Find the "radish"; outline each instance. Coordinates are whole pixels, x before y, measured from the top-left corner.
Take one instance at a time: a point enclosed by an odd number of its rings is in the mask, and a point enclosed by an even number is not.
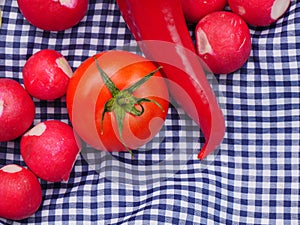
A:
[[[41,186],[38,179],[32,172],[25,168],[14,164],[10,164],[5,166],[0,169],[0,217],[12,220],[19,220],[27,218],[36,213],[41,204],[42,200],[42,191]]]
[[[28,167],[39,177],[44,180],[52,182],[66,181],[68,180],[72,169],[78,154],[79,154],[79,147],[76,141],[72,128],[64,122],[53,120],[48,120],[50,121],[41,122],[36,125],[26,133],[23,136],[21,140],[20,147],[22,157]]]
[[[221,11],[217,11],[209,14],[200,20],[196,27],[195,31],[197,52],[200,57],[207,65],[212,72],[216,74],[226,74],[231,73],[242,67],[249,57],[251,50],[251,40],[250,31],[244,20],[239,16],[231,12]]]
[[[268,26],[276,21],[285,13],[289,6],[291,1],[289,0],[246,0],[248,1],[242,0],[228,0],[229,5],[232,11],[238,14],[249,24],[255,26]]]
[[[227,0],[181,0],[184,14],[187,21],[193,23],[198,23],[200,19],[207,15],[208,14],[215,11],[219,11],[224,9],[227,3]]]
[[[27,20],[33,25],[41,29],[51,31],[59,31],[71,28],[79,23],[87,13],[88,5],[88,0],[27,0],[17,0],[20,11]]]
[[[54,50],[49,49],[45,49],[37,52],[30,57],[26,62],[23,68],[22,73],[25,87],[29,94],[38,99],[45,100],[51,100],[62,97],[66,92],[69,81],[73,73],[71,68],[69,64],[65,58],[62,54]]]
[[[17,138],[26,132],[32,124],[35,116],[35,106],[33,101],[21,84],[14,80],[9,78],[0,78],[0,142],[10,141]]]

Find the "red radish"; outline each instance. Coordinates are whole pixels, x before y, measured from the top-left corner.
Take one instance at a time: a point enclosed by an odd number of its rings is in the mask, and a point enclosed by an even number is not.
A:
[[[212,72],[218,74],[227,74],[235,71],[242,67],[249,57],[251,50],[251,40],[250,31],[247,25],[241,17],[231,12],[221,11],[217,11],[209,14],[199,21],[195,31],[197,52],[202,60],[204,61]]]
[[[8,141],[13,140],[17,138],[27,131],[32,124],[35,116],[35,106],[33,101],[21,84],[14,80],[9,78],[0,78],[0,142]]]
[[[36,98],[43,100],[52,100],[63,96],[66,92],[69,81],[73,73],[71,68],[65,57],[60,53],[54,50],[49,49],[45,49],[37,52],[30,57],[25,64],[22,71],[24,83],[24,85],[29,94]]]
[[[78,154],[79,154],[79,147],[76,141],[72,128],[68,125],[60,121],[52,120],[39,123],[22,136],[20,147],[22,156],[27,166],[39,177],[44,180],[52,182],[66,181],[68,180],[72,169]]]
[[[290,4],[290,0],[246,0],[248,1],[242,0],[228,0],[229,5],[232,11],[238,14],[249,24],[255,26],[268,26],[276,21],[285,13],[288,8]]]
[[[17,0],[20,11],[27,20],[33,25],[41,29],[51,31],[59,31],[67,29],[72,27],[79,23],[82,20],[86,13],[88,8],[88,0]]]
[[[12,220],[19,220],[27,218],[34,214],[40,206],[42,201],[42,191],[41,186],[38,179],[32,172],[25,168],[18,165],[10,164],[5,166],[0,169],[0,217]]]
[[[198,23],[200,19],[207,15],[208,14],[215,11],[219,11],[224,9],[227,3],[227,0],[181,0],[182,4],[183,11],[187,21],[193,23]]]

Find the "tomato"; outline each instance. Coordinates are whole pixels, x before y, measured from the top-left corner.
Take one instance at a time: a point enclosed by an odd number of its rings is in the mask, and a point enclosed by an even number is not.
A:
[[[162,127],[166,118],[169,104],[169,97],[167,85],[162,75],[156,65],[147,59],[136,54],[127,51],[115,50],[110,50],[98,54],[85,60],[77,69],[70,80],[66,96],[68,113],[74,129],[78,136],[90,146],[98,150],[115,151],[130,151],[136,149],[150,141],[159,131]]]

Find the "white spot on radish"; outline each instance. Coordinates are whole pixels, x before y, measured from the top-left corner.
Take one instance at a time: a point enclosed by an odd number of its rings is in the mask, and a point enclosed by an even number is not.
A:
[[[2,12],[0,8],[0,28],[2,25]]]
[[[243,15],[247,12],[246,11],[244,7],[240,6],[238,6],[238,14],[242,16]]]
[[[232,27],[236,27],[239,21],[238,21],[235,19],[231,19],[230,23]]]
[[[245,44],[247,40],[247,38],[245,37],[242,42],[239,48],[238,49],[239,52],[243,47]]]
[[[271,17],[273,20],[277,20],[279,17],[283,15],[283,14],[287,9],[290,3],[290,0],[275,0],[272,7],[271,12]]]
[[[41,136],[45,131],[47,127],[45,124],[46,123],[40,123],[35,126],[25,134],[23,135],[26,136]]]
[[[209,54],[213,53],[213,51],[208,39],[205,32],[201,29],[198,29],[197,33],[198,35],[198,40],[199,52],[202,56],[202,54],[211,53]]]
[[[17,165],[11,164],[12,165],[7,165],[1,168],[2,171],[8,173],[16,173],[21,171],[22,169],[23,168]]]
[[[4,110],[4,102],[1,98],[0,101],[0,118]]]
[[[76,5],[78,0],[53,0],[54,2],[58,2],[63,6],[65,6],[69,8],[74,8]]]
[[[64,57],[60,57],[56,59],[56,63],[61,70],[69,77],[71,78],[73,74],[73,72],[70,66],[67,61]]]

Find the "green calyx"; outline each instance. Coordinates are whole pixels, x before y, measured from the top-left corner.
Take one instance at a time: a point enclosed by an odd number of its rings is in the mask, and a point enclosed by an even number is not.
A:
[[[116,86],[100,66],[98,60],[94,55],[94,59],[96,63],[97,68],[105,85],[109,90],[112,96],[105,104],[102,114],[100,129],[102,135],[104,131],[103,128],[103,123],[106,112],[114,112],[116,117],[119,135],[122,143],[128,152],[130,152],[133,159],[134,157],[131,149],[127,147],[124,141],[123,136],[123,130],[124,118],[127,112],[128,113],[134,116],[141,116],[144,112],[144,108],[142,103],[147,102],[151,102],[158,106],[163,112],[164,110],[160,104],[156,101],[151,99],[143,98],[138,98],[133,95],[133,92],[139,88],[143,84],[147,81],[158,71],[163,67],[159,67],[145,76],[129,87],[123,90],[119,90]]]

